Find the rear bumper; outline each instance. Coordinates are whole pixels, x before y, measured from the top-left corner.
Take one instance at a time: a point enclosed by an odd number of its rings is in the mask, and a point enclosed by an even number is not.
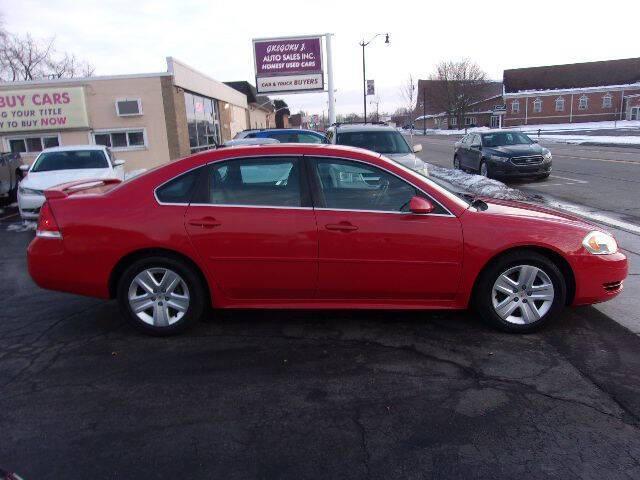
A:
[[[576,283],[576,290],[573,305],[579,305],[592,304],[606,301],[616,297],[623,290],[623,281],[627,278],[628,268],[628,263],[625,255],[619,252],[612,255],[597,255],[585,254],[574,258],[574,271]]]
[[[28,272],[35,283],[41,288],[101,298],[109,299],[108,280],[96,269],[92,269],[88,265],[81,262],[65,250],[63,240],[58,238],[46,238],[34,237],[27,250],[27,256]]]

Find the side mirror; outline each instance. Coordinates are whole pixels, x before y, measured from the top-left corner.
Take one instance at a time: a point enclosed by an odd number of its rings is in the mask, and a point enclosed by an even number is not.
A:
[[[409,210],[413,213],[422,215],[431,213],[435,208],[433,204],[428,200],[422,197],[415,196],[410,199],[409,205]]]
[[[23,164],[19,166],[19,170],[23,172],[23,173],[27,173],[30,167],[29,165],[25,165]]]
[[[421,144],[417,144],[413,146],[413,152],[416,153],[423,151],[421,150],[423,149]]]
[[[116,167],[124,165],[126,163],[125,160],[120,160],[118,159],[113,162],[114,167]]]

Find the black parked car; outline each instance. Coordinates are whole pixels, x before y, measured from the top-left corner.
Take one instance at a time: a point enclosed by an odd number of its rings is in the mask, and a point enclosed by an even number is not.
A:
[[[552,167],[552,156],[549,150],[539,145],[526,135],[519,131],[493,131],[468,134],[455,144],[454,158],[453,162],[454,168],[473,171],[487,177],[533,177],[542,179],[549,177]]]

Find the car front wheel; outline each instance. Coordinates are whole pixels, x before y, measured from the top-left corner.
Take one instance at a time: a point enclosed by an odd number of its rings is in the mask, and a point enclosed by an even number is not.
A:
[[[150,257],[136,261],[126,269],[119,281],[117,295],[121,311],[134,327],[148,334],[162,336],[177,334],[183,331],[202,316],[205,304],[205,291],[200,279],[190,266],[179,260],[166,257]]]
[[[553,318],[565,306],[566,292],[566,285],[563,275],[556,265],[546,257],[534,251],[523,251],[507,254],[484,271],[479,279],[475,294],[475,305],[482,318],[493,326],[503,331],[515,333],[525,333],[537,330]]]

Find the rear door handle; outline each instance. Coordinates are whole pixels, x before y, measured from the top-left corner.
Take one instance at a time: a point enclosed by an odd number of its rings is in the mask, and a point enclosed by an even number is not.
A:
[[[358,227],[348,222],[341,222],[337,224],[329,224],[325,225],[326,230],[347,231],[353,231],[358,230]]]
[[[204,228],[213,228],[217,227],[222,224],[213,217],[203,217],[205,218],[190,220],[188,223],[189,225]]]

